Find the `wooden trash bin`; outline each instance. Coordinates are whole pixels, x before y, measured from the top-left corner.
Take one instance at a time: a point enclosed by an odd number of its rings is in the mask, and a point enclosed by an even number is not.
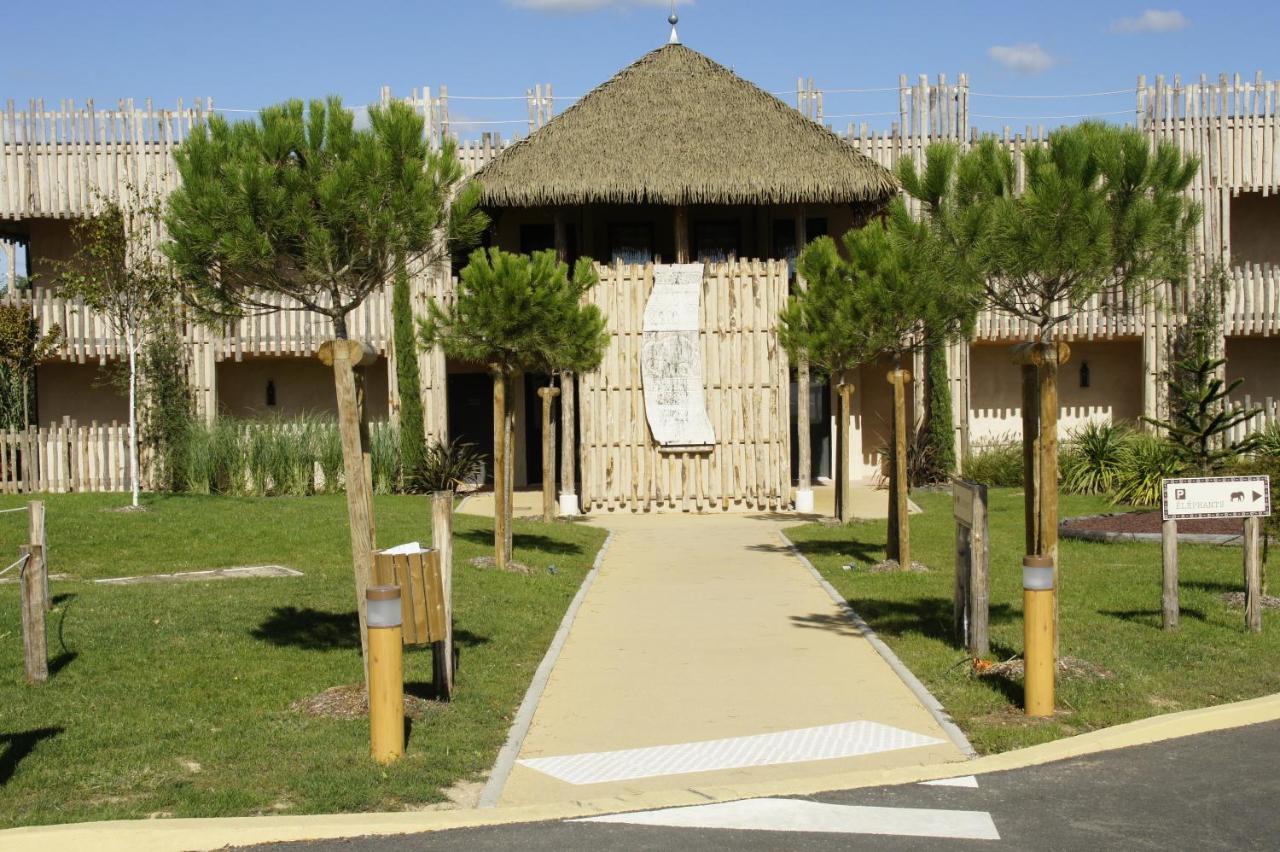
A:
[[[445,640],[446,635],[445,604],[438,551],[414,543],[376,552],[372,583],[379,585],[396,585],[400,586],[403,621],[402,632],[404,645],[426,645]]]

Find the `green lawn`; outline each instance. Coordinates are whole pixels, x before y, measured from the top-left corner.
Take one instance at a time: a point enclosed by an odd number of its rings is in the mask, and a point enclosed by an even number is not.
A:
[[[856,523],[843,528],[813,524],[788,531],[788,535],[942,703],[981,753],[1003,751],[1157,714],[1255,697],[1280,691],[1280,621],[1267,611],[1261,636],[1244,632],[1242,612],[1226,608],[1221,593],[1242,589],[1241,549],[1190,545],[1180,547],[1182,625],[1176,634],[1160,630],[1161,559],[1158,543],[1113,544],[1065,541],[1061,544],[1060,617],[1062,654],[1084,659],[1115,673],[1109,680],[1058,680],[1057,704],[1060,711],[1052,720],[1028,720],[1021,713],[1021,684],[970,676],[963,649],[951,639],[954,535],[950,494],[920,493],[912,496],[926,512],[911,518],[913,557],[933,569],[929,574],[878,574],[841,568],[853,560],[863,567],[884,558],[884,522]],[[991,658],[1001,660],[1022,653],[1021,560],[1023,549],[1022,492],[1011,489],[990,490]],[[1111,510],[1103,498],[1062,496],[1063,517]]]
[[[515,558],[534,569],[528,577],[472,567],[468,559],[492,552],[492,521],[458,515],[455,533],[455,618],[460,654],[457,698],[413,723],[406,758],[386,770],[369,760],[367,722],[316,719],[290,711],[291,702],[361,678],[345,505],[341,495],[294,498],[148,497],[151,511],[137,514],[106,511],[127,501],[124,495],[63,495],[46,497],[51,570],[74,578],[52,583],[55,606],[48,623],[53,674],[46,685],[28,688],[23,681],[19,598],[16,585],[0,585],[0,826],[163,815],[202,816],[404,809],[440,801],[450,784],[476,779],[492,764],[528,682],[605,536],[583,525],[516,522]],[[94,585],[91,579],[253,564],[280,564],[304,571],[303,577],[120,586]],[[377,497],[378,541],[384,545],[430,538],[429,497]],[[0,514],[0,567],[12,561],[26,536],[26,514]],[[430,655],[416,650],[405,656],[409,692],[430,697]],[[4,497],[0,509],[24,504],[24,498]]]

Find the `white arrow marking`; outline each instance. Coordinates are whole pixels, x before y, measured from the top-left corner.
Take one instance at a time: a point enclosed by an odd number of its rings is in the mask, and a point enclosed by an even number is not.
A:
[[[975,776],[971,775],[957,777],[933,780],[919,783],[922,785],[933,786],[959,787],[966,788],[977,788],[979,785]]]
[[[800,800],[766,798],[589,818],[573,821],[687,828],[886,835],[991,840],[1001,839],[988,812],[932,809],[873,807],[841,805]]]

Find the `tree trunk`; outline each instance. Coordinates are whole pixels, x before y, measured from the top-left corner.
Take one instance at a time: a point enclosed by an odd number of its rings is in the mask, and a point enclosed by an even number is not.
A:
[[[506,547],[507,529],[511,521],[508,511],[509,507],[506,496],[509,485],[507,478],[506,413],[506,376],[502,370],[496,367],[492,369],[493,385],[493,418],[494,440],[493,472],[495,556],[496,567],[501,571],[507,568],[508,552]]]
[[[1041,359],[1037,368],[1040,406],[1039,421],[1040,434],[1039,445],[1039,527],[1038,534],[1040,555],[1053,559],[1053,599],[1054,659],[1059,657],[1059,614],[1060,581],[1058,567],[1058,384],[1058,367],[1068,359],[1068,353],[1065,344],[1050,343],[1041,345]]]
[[[896,367],[885,376],[893,388],[893,415],[891,425],[891,455],[889,487],[887,558],[897,560],[901,569],[909,569],[911,565],[909,533],[908,483],[906,449],[907,425],[905,397],[905,386],[912,379],[909,372]]]
[[[129,424],[129,452],[132,504],[136,508],[139,504],[139,463],[137,417],[137,356],[136,333],[131,331],[126,334],[126,341],[129,357],[129,386],[128,390]]]
[[[569,514],[577,514],[575,457],[576,449],[576,402],[575,398],[576,384],[576,374],[566,372],[561,374],[561,472],[560,493],[562,497],[562,512]]]
[[[368,640],[366,614],[366,591],[370,580],[376,540],[372,498],[367,421],[362,415],[363,377],[355,371],[374,360],[374,351],[356,341],[335,340],[321,344],[318,354],[320,361],[333,369],[343,456],[346,499],[348,511],[362,656],[366,687],[368,683]]]
[[[560,390],[553,387],[538,388],[538,394],[542,400],[542,465],[543,521],[549,523],[553,521],[556,515],[555,502],[556,498],[555,481],[555,425],[553,417],[553,400],[560,395]]]

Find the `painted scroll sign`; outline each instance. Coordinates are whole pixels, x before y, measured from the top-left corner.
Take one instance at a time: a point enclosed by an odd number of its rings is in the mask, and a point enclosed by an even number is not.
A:
[[[654,439],[662,447],[710,448],[715,442],[715,435],[707,414],[703,378],[703,368],[699,342],[700,304],[704,266],[700,264],[655,265],[653,289],[646,304],[643,321],[642,382],[647,421]]]

